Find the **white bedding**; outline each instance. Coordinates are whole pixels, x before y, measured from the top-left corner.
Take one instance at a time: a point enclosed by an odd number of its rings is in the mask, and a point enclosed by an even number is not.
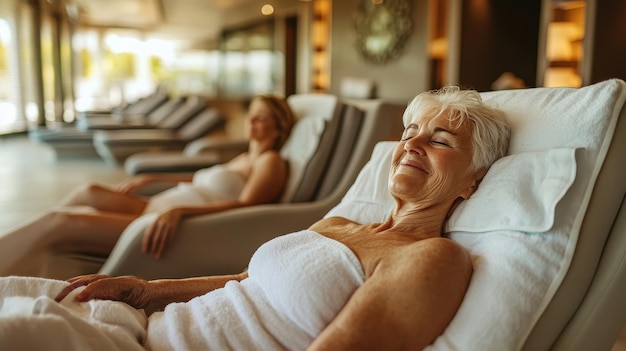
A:
[[[138,311],[124,303],[110,301],[94,300],[84,303],[75,302],[74,297],[81,289],[75,290],[59,303],[54,302],[54,298],[68,282],[29,277],[2,277],[0,281],[0,350],[39,350],[56,351],[79,350],[83,351],[144,350],[142,344],[146,335],[147,319],[143,311]]]

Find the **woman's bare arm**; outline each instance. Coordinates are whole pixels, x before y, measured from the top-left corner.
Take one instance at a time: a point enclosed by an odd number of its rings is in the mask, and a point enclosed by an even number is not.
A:
[[[277,152],[266,152],[254,161],[251,173],[239,198],[234,201],[221,202],[204,206],[181,206],[171,208],[160,213],[153,223],[146,229],[142,241],[142,250],[158,259],[162,254],[173,236],[180,220],[198,215],[214,213],[236,208],[271,202],[278,200],[285,186],[287,179],[286,164]]]
[[[167,304],[175,302],[185,302],[214,290],[225,286],[227,282],[233,280],[240,281],[247,278],[247,271],[239,274],[178,279],[159,279],[150,281],[131,276],[113,277],[98,275],[79,276],[70,280],[70,284],[59,293],[55,300],[60,301],[72,291],[81,286],[86,286],[76,297],[77,301],[82,302],[94,299],[101,299],[125,302],[136,308],[145,308],[149,306],[154,309],[163,309]]]
[[[342,310],[331,323],[310,346],[309,350],[419,350],[430,344],[441,334],[452,319],[461,303],[470,279],[472,268],[470,256],[460,245],[443,238],[435,238],[421,241],[404,248],[393,259],[381,261],[373,273],[351,298]]]
[[[193,178],[193,174],[189,174],[185,173],[181,174],[163,174],[156,173],[152,174],[142,174],[138,175],[128,178],[123,181],[117,186],[117,190],[123,193],[133,193],[142,187],[155,182],[191,182]]]
[[[243,204],[250,205],[273,202],[278,200],[282,194],[287,183],[288,175],[287,164],[277,151],[271,151],[262,154],[254,161],[250,175],[243,190],[238,200]]]

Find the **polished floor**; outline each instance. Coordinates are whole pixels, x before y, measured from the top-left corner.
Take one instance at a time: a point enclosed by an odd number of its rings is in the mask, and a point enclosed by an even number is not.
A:
[[[89,181],[94,181],[112,185],[117,183],[127,176],[123,169],[111,167],[95,156],[69,159],[57,159],[53,150],[46,145],[34,142],[24,135],[0,136],[0,214],[0,233],[13,226],[22,222],[43,210],[52,206],[74,188],[79,185]]]
[[[52,149],[45,145],[33,142],[23,135],[0,137],[0,233],[4,233],[8,229],[25,221],[31,217],[52,206],[70,191],[81,184],[93,181],[111,185],[116,184],[128,176],[121,168],[116,168],[106,164],[98,157],[64,158],[57,159]],[[611,351],[626,351],[626,327],[625,327]]]

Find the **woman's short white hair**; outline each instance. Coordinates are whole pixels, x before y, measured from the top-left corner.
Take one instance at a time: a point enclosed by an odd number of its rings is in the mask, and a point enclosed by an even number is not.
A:
[[[441,89],[418,94],[409,104],[404,112],[403,119],[405,127],[417,118],[418,120],[426,115],[433,116],[444,114],[453,122],[457,122],[459,126],[467,121],[473,126],[472,138],[473,144],[473,155],[472,164],[475,170],[489,167],[498,159],[507,153],[511,130],[504,112],[494,107],[486,105],[477,91],[473,90],[464,90],[456,86],[448,86]]]

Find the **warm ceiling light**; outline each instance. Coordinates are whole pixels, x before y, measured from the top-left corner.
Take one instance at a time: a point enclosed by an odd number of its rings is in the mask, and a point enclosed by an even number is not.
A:
[[[262,6],[261,13],[266,16],[271,15],[274,13],[274,9],[273,6],[269,4],[266,4]]]

